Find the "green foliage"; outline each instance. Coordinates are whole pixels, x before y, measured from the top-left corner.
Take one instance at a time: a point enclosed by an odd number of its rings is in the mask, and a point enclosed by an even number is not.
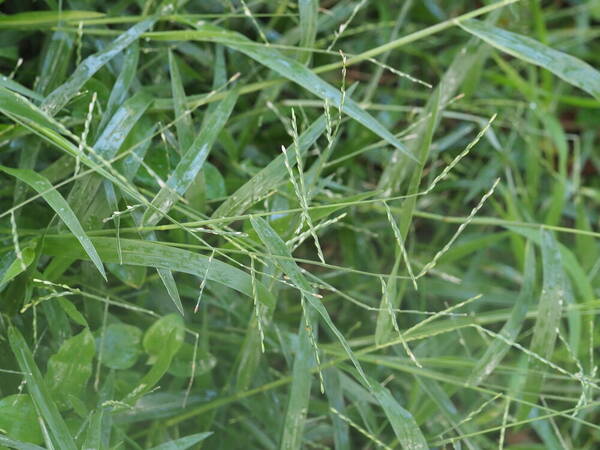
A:
[[[494,0],[418,1],[306,0],[272,2],[239,0],[171,1],[37,1],[0,2],[0,449],[281,449],[572,448],[593,450],[599,447],[598,370],[600,258],[600,90],[599,1]]]

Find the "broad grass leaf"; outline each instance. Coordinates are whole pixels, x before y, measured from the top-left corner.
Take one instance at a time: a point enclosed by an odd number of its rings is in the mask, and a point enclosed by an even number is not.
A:
[[[38,416],[34,405],[29,395],[23,394],[15,394],[0,399],[0,429],[9,437],[16,440],[37,444],[43,442],[43,437],[41,429],[38,422]]]
[[[195,377],[201,377],[211,371],[217,364],[217,360],[214,355],[200,348],[195,348],[195,346],[184,342],[174,358],[168,371],[168,373],[174,376],[182,378],[189,378],[193,372]]]
[[[131,287],[138,289],[142,287],[146,279],[146,270],[144,267],[123,265],[114,263],[106,263],[106,268],[123,283]]]
[[[44,421],[52,442],[58,448],[68,450],[76,450],[76,446],[74,440],[51,395],[50,391],[33,358],[33,355],[21,333],[15,327],[8,327],[8,337],[10,346],[14,355],[27,383],[27,388],[39,414]]]
[[[570,55],[551,48],[534,39],[471,19],[459,22],[458,25],[468,32],[482,39],[491,45],[506,53],[530,63],[545,68],[570,84],[587,92],[600,101],[600,73],[590,65]]]
[[[31,170],[23,169],[14,169],[3,166],[0,166],[1,170],[13,176],[26,183],[37,192],[41,194],[44,199],[61,219],[77,239],[105,280],[106,280],[106,274],[101,259],[89,238],[86,234],[77,218],[68,203],[47,179],[41,175]]]
[[[79,398],[82,394],[92,373],[92,363],[95,353],[95,346],[94,339],[88,328],[84,328],[82,332],[67,340],[63,343],[57,353],[53,355],[49,358],[46,376],[48,386],[59,407],[65,408],[70,405],[69,396],[73,396]]]
[[[124,264],[138,265],[188,273],[201,277],[206,274],[208,280],[216,282],[233,289],[251,298],[253,295],[250,275],[239,269],[213,258],[210,264],[210,270],[207,270],[210,258],[193,252],[151,242],[128,239],[119,239]],[[47,236],[44,242],[43,252],[50,255],[86,259],[87,255],[69,243],[73,238]],[[119,245],[115,238],[93,237],[92,241],[103,259],[108,262],[119,262]],[[273,298],[261,282],[257,282],[258,298],[268,310],[272,310],[275,303]]]
[[[112,369],[121,370],[127,369],[133,366],[137,361],[142,351],[141,345],[142,335],[142,330],[137,327],[131,325],[120,323],[108,325],[96,340],[96,344],[99,348],[98,353],[101,357],[101,364]]]

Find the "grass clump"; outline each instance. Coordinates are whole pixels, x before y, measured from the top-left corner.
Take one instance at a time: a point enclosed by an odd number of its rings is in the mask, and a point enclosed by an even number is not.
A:
[[[275,2],[233,0],[124,2],[3,2],[0,7],[0,346],[0,448],[33,449],[337,448],[596,449],[600,444],[598,427],[597,318],[600,261],[598,239],[600,86],[597,2],[542,2],[535,0],[388,2],[307,0]]]

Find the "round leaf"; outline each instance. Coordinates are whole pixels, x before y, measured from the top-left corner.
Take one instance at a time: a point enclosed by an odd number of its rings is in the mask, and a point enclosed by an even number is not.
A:
[[[111,324],[106,329],[103,336],[96,341],[101,348],[100,353],[102,356],[101,363],[109,368],[122,370],[130,368],[136,363],[141,351],[140,343],[142,336],[142,331],[137,327],[125,324]]]
[[[165,345],[169,345],[171,354],[174,355],[180,348],[184,339],[184,323],[182,317],[177,314],[169,314],[156,321],[146,332],[144,336],[143,343],[144,350],[151,356],[158,356],[164,349]]]
[[[13,439],[33,443],[41,443],[43,439],[42,433],[38,421],[38,417],[31,399],[29,395],[17,394],[0,399],[0,429],[6,432],[7,436]]]

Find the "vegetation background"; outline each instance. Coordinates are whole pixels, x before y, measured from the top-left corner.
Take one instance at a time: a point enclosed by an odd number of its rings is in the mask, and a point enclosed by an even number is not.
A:
[[[166,1],[0,0],[0,290],[0,447],[20,449],[298,449],[303,448],[600,449],[598,356],[600,152],[600,0],[470,0],[240,0]]]

